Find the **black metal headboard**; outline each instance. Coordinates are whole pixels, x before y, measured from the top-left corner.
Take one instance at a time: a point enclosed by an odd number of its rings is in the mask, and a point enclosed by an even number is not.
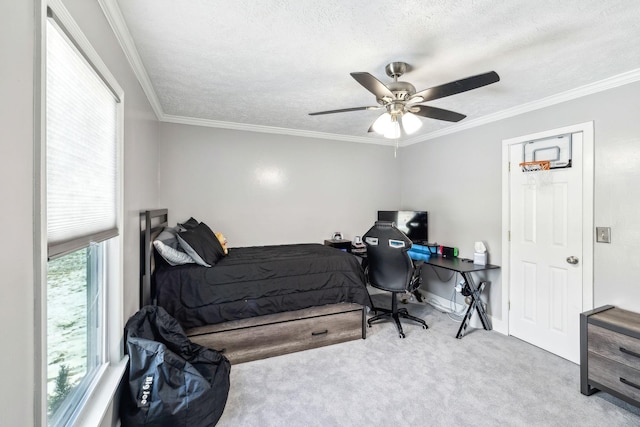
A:
[[[140,220],[141,236],[140,241],[141,245],[140,274],[140,308],[146,305],[155,305],[156,301],[155,288],[152,278],[155,267],[155,259],[154,254],[153,241],[168,224],[168,209],[157,209],[144,211],[140,213]]]

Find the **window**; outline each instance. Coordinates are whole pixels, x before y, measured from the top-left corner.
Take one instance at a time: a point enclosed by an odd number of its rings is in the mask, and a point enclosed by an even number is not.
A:
[[[105,361],[103,339],[103,324],[104,302],[103,293],[105,280],[101,272],[106,260],[103,255],[103,244],[95,244],[88,248],[81,249],[48,262],[47,277],[47,412],[49,425],[64,424],[63,421],[71,417]]]
[[[110,317],[119,317],[121,303],[111,293],[118,295],[122,272],[119,227],[121,215],[120,157],[122,110],[122,91],[59,1],[49,0],[43,30],[46,42],[43,50],[45,90],[43,94],[44,130],[44,149],[40,157],[41,168],[46,184],[41,184],[41,230],[46,236],[46,246],[41,252],[47,255],[40,274],[44,287],[41,320],[44,336],[42,354],[45,361],[42,375],[40,397],[44,414],[40,419],[49,426],[71,425],[75,423],[103,379],[110,363],[119,361],[120,351],[117,340],[110,339]]]

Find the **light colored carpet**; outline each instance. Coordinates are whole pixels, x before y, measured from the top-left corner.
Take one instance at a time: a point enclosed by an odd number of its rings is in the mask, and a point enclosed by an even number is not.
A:
[[[408,304],[409,312],[428,321],[429,329],[425,330],[409,321],[402,322],[407,338],[399,339],[392,322],[375,323],[365,339],[233,366],[231,372],[231,389],[225,410],[218,424],[223,427],[264,426],[512,426],[640,426],[640,410],[602,392],[586,397],[579,392],[579,366],[519,340],[496,332],[469,328],[466,336],[460,340],[454,338],[459,324],[429,305]],[[378,300],[386,295],[374,295]]]

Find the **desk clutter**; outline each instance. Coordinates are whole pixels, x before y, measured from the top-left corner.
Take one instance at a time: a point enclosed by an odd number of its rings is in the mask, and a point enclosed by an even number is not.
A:
[[[430,244],[428,243],[424,245],[414,244],[411,247],[408,252],[411,259],[419,261],[425,261],[429,259],[433,255],[438,255],[439,247],[435,244]]]
[[[446,246],[435,243],[425,243],[423,244],[413,243],[408,252],[411,259],[415,261],[428,261],[431,256],[440,256],[444,258],[458,258],[459,254],[459,248]],[[335,232],[331,239],[324,240],[324,245],[333,247],[360,257],[366,257],[367,251],[366,246],[362,240],[361,236],[355,236],[353,241],[344,238],[341,232]],[[487,265],[487,254],[485,245],[481,242],[476,242],[474,246],[474,252],[473,259],[464,258],[460,258],[461,261],[468,262],[478,265]]]
[[[427,261],[432,256],[441,256],[444,258],[457,258],[459,254],[459,251],[457,247],[449,247],[447,246],[428,243],[422,245],[414,243],[409,251],[409,254],[412,259],[418,261]],[[473,264],[480,265],[487,265],[487,254],[485,245],[481,242],[476,242],[474,246],[474,254],[473,259],[461,258],[461,261],[473,262]]]
[[[487,251],[486,247],[482,241],[479,241],[474,243],[474,256],[473,260],[474,264],[482,265],[486,265],[487,263]]]
[[[436,243],[426,243],[422,245],[414,243],[410,249],[409,252],[410,257],[414,260],[420,260],[424,261],[428,260],[432,256],[441,256],[445,258],[454,258],[458,256],[459,252],[458,248],[439,245]]]

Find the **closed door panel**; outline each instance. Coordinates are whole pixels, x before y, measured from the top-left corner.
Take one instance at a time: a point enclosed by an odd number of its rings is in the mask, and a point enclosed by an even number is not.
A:
[[[553,169],[548,172],[545,180],[533,181],[528,174],[536,172],[522,172],[518,165],[522,160],[522,145],[517,144],[510,147],[511,168],[510,173],[510,210],[511,224],[510,261],[510,301],[509,324],[510,334],[567,359],[579,363],[579,316],[582,306],[582,267],[580,263],[582,242],[582,216],[581,133],[572,135],[572,167]],[[578,260],[572,264],[567,260]]]

